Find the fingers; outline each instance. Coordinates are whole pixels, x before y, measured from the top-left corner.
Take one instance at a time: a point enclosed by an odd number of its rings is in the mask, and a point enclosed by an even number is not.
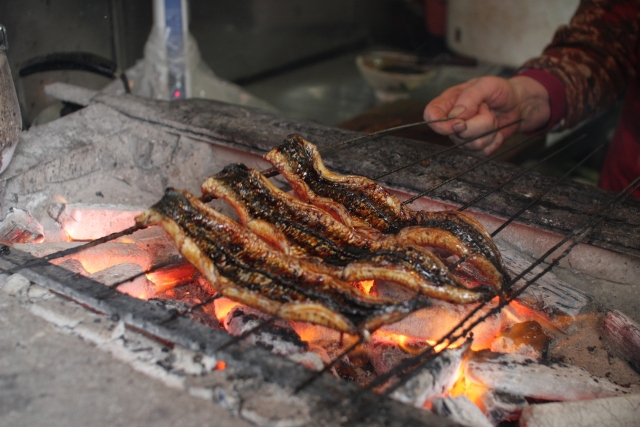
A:
[[[479,107],[476,115],[465,121],[462,125],[454,126],[455,134],[451,139],[458,144],[473,138],[476,138],[475,140],[462,146],[464,148],[470,150],[482,150],[503,139],[500,132],[490,133],[499,126],[496,117],[486,104],[482,103]],[[481,138],[477,138],[479,136],[489,133],[489,134]]]
[[[430,102],[425,109],[424,114],[424,120],[427,121],[437,120],[449,117],[456,117],[463,112],[460,108],[454,106],[463,91],[468,87],[470,82],[461,85],[455,86],[446,90],[439,96]],[[453,120],[431,124],[430,126],[434,131],[444,135],[450,135],[456,133],[455,126],[459,126],[465,122],[463,119]]]
[[[429,103],[425,109],[424,116],[425,120],[432,120],[447,117],[453,117],[457,119],[431,125],[433,130],[444,135],[456,135],[458,140],[476,136],[495,128],[498,122],[497,117],[516,115],[519,110],[514,90],[510,83],[502,78],[491,76],[485,76],[467,82],[449,89]],[[476,149],[484,149],[492,142],[494,138],[486,138],[473,145]]]

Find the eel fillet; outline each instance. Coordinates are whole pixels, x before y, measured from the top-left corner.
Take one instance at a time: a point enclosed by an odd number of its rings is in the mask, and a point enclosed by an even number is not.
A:
[[[181,254],[204,275],[215,290],[226,297],[284,319],[304,321],[321,325],[343,332],[367,337],[369,333],[383,325],[398,321],[422,304],[428,303],[417,298],[399,303],[383,298],[367,295],[346,282],[315,270],[302,260],[284,254],[274,249],[253,233],[234,221],[206,205],[188,192],[169,188],[162,199],[135,219],[142,226],[159,225],[172,237]]]
[[[460,212],[450,211],[435,212],[415,211],[404,205],[386,189],[374,181],[362,176],[337,174],[326,169],[316,147],[296,134],[288,136],[283,144],[267,153],[264,157],[288,180],[298,197],[326,210],[346,225],[357,227],[363,223],[386,234],[398,234],[402,242],[442,248],[458,256],[463,256],[484,274],[489,274],[488,279],[503,286],[507,279],[500,254],[491,237],[481,224],[474,219]],[[483,259],[495,266],[494,273],[490,274]],[[407,227],[422,227],[423,232],[418,228],[407,229]]]
[[[374,280],[390,280],[425,296],[457,303],[479,302],[490,295],[482,289],[469,289],[447,269],[445,265],[432,253],[416,245],[404,243],[399,245],[396,236],[385,235],[371,231],[365,234],[359,233],[363,228],[353,229],[338,221],[325,211],[315,206],[302,202],[277,188],[258,171],[241,164],[230,164],[219,173],[208,178],[202,185],[202,194],[226,200],[236,211],[242,223],[272,245],[285,252],[315,257],[339,267],[324,266],[323,270],[343,280],[351,281]],[[291,245],[281,245],[287,238]]]

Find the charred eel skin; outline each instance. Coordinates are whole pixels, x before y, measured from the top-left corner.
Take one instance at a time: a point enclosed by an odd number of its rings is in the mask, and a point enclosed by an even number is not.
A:
[[[348,283],[314,270],[302,260],[281,253],[273,249],[249,230],[205,204],[187,192],[169,188],[162,199],[135,219],[141,226],[160,225],[173,239],[181,253],[205,276],[216,291],[229,298],[285,319],[305,321],[329,327],[342,332],[364,336],[383,325],[396,322],[427,301],[415,299],[399,303],[365,294]]]
[[[335,217],[346,223],[350,222],[349,214],[356,219],[384,233],[396,234],[406,227],[420,226],[444,230],[455,236],[462,241],[471,253],[481,255],[491,262],[501,274],[503,284],[508,280],[498,250],[490,236],[478,222],[463,213],[450,211],[438,212],[414,211],[404,205],[394,196],[374,181],[361,176],[335,174],[326,169],[316,147],[295,133],[286,138],[283,144],[272,150],[264,156],[289,182],[299,197],[327,210]],[[359,225],[352,223],[348,225]]]
[[[319,258],[331,264],[347,268],[325,269],[328,273],[347,281],[373,280],[377,279],[390,280],[426,296],[456,303],[477,302],[487,298],[488,293],[483,289],[468,290],[433,253],[412,244],[398,244],[394,236],[369,231],[364,235],[340,222],[318,207],[302,202],[278,189],[258,171],[241,164],[230,164],[219,173],[207,179],[202,186],[202,194],[226,200],[236,211],[242,223],[272,245],[290,253],[298,253],[297,248],[307,255]],[[281,243],[286,237],[294,246],[283,248]]]
[[[255,231],[263,231],[263,224],[254,225],[253,221],[265,221],[273,226],[286,237],[308,255],[317,257],[331,264],[344,265],[362,258],[376,244],[375,240],[384,239],[384,235],[380,234],[376,237],[367,238],[346,226],[318,207],[302,202],[277,188],[258,171],[241,164],[229,164],[220,172],[208,178],[202,185],[203,195],[224,199],[238,214],[242,223]],[[261,233],[261,237],[270,242],[277,238]]]

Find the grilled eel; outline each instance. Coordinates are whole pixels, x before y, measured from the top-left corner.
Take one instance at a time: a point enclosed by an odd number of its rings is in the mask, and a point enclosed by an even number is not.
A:
[[[489,295],[482,289],[471,290],[466,288],[460,280],[449,272],[445,265],[433,254],[425,249],[411,244],[397,244],[396,237],[373,232],[363,234],[345,225],[320,208],[303,202],[278,189],[258,171],[241,164],[229,164],[219,173],[208,178],[202,185],[202,194],[225,200],[236,210],[242,223],[272,245],[289,254],[317,257],[330,264],[347,268],[324,268],[326,272],[347,281],[381,279],[393,281],[423,295],[456,303],[479,302]],[[484,262],[488,270],[494,269],[490,263]],[[457,240],[451,235],[448,240]]]
[[[287,179],[298,196],[303,199],[326,210],[346,225],[357,227],[365,224],[387,234],[397,234],[400,242],[412,242],[420,245],[438,247],[445,249],[458,256],[463,256],[471,263],[475,262],[484,275],[490,272],[481,266],[480,256],[486,259],[494,266],[495,274],[490,274],[488,278],[494,283],[504,284],[507,280],[500,254],[487,231],[476,220],[460,212],[450,211],[435,212],[415,211],[404,205],[393,195],[373,180],[360,176],[335,174],[326,169],[316,147],[296,134],[286,138],[283,144],[267,153],[264,157]],[[418,234],[415,226],[425,227],[430,230]],[[447,244],[452,236],[456,238],[455,243]]]
[[[284,319],[304,321],[321,325],[343,332],[368,337],[369,333],[383,325],[398,321],[417,308],[427,304],[426,299],[414,299],[398,303],[388,299],[371,296],[360,291],[348,283],[312,269],[302,260],[284,254],[272,248],[264,241],[241,225],[206,205],[188,192],[169,188],[162,199],[137,217],[136,221],[140,226],[160,225],[173,239],[181,254],[204,275],[215,290],[226,297]]]

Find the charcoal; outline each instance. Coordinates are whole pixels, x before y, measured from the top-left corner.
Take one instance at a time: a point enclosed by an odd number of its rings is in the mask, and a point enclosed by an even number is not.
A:
[[[285,356],[314,370],[320,370],[324,365],[321,358],[316,353],[309,351],[309,347],[286,321],[277,320],[266,325],[249,335],[246,340],[254,344],[265,348],[273,353]],[[253,329],[271,317],[257,310],[241,305],[237,305],[227,315],[224,321],[224,327],[231,335],[238,336]]]
[[[436,398],[432,400],[432,410],[437,414],[445,416],[464,426],[473,427],[493,427],[489,421],[479,408],[465,396],[461,395],[456,397]]]
[[[628,427],[640,425],[640,395],[632,395],[572,402],[562,402],[530,405],[523,410],[520,420],[520,426],[533,427],[598,427],[602,426],[613,427]]]
[[[491,390],[483,393],[481,400],[485,409],[485,413],[490,422],[495,426],[504,421],[515,421],[519,419],[523,409],[528,403],[524,397]]]
[[[406,383],[391,394],[392,398],[417,407],[422,407],[429,401],[435,397],[442,396],[451,389],[457,379],[463,359],[471,346],[471,340],[467,340],[464,344],[457,348],[443,350],[435,357],[423,365],[417,373],[415,371],[409,374],[411,376]]]
[[[603,332],[605,337],[613,346],[616,352],[634,368],[638,372],[640,372],[640,326],[626,315],[617,310],[613,310],[606,315],[603,324]]]
[[[0,224],[0,243],[7,245],[12,245],[18,243],[41,243],[44,239],[44,229],[31,215],[28,211],[14,207],[10,207],[4,219]]]
[[[538,322],[530,320],[512,325],[501,332],[491,346],[491,350],[495,352],[512,353],[523,355],[535,358],[543,358],[546,354],[551,340],[546,334]]]
[[[522,355],[493,353],[486,350],[475,353],[471,359],[467,361],[465,369],[466,377],[470,380],[501,392],[550,401],[561,401],[590,399],[620,395],[628,392],[623,388],[605,379],[592,376],[584,369],[561,363],[555,363],[545,362]]]
[[[57,221],[72,239],[77,240],[91,240],[103,237],[115,232],[121,231],[134,225],[134,218],[145,209],[144,208],[121,205],[84,204],[82,203],[72,204],[56,203],[48,206],[47,211],[51,217]]]
[[[90,275],[90,278],[111,287],[117,283],[124,282],[117,287],[118,291],[122,292],[137,298],[146,299],[154,297],[156,293],[155,285],[147,279],[143,272],[144,271],[140,265],[133,263],[123,263],[100,271]],[[127,280],[133,278],[133,280]]]

